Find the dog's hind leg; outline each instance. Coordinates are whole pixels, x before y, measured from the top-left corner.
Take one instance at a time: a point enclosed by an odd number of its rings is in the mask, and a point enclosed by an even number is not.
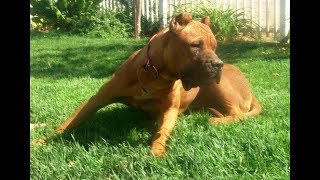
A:
[[[220,118],[224,117],[220,112],[213,108],[208,108],[208,109],[213,116],[215,117],[219,117]]]
[[[209,109],[213,112],[211,113],[216,115],[216,116],[210,118],[210,122],[215,125],[216,124],[228,124],[246,119],[246,118],[251,116],[255,116],[261,113],[262,109],[259,103],[255,97],[255,96],[252,95],[252,99],[251,103],[250,108],[247,112],[243,112],[239,107],[228,107],[229,111],[227,116],[223,116],[221,113],[220,116],[218,111],[214,109]]]
[[[245,114],[238,108],[234,108],[230,109],[226,116],[223,115],[218,111],[212,108],[209,108],[209,111],[210,109],[212,115],[214,116],[210,118],[211,125],[212,123],[213,125],[220,124],[229,124],[233,122],[236,122],[242,120],[245,116]]]
[[[241,120],[246,116],[228,115],[230,116],[221,117],[223,118],[211,117],[210,120],[211,124],[215,125],[218,124],[229,124],[233,122],[236,122]]]
[[[245,116],[255,116],[261,113],[262,112],[262,108],[258,101],[254,95],[252,95],[252,99],[251,106],[249,111],[245,113]]]

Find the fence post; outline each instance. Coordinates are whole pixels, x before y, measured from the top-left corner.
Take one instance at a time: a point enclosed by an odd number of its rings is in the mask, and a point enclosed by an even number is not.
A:
[[[140,38],[141,26],[141,1],[143,0],[134,0],[134,26],[135,34],[135,38],[139,39]]]
[[[246,6],[246,0],[243,0],[243,18],[246,18],[246,10],[247,6],[246,8],[247,4]]]
[[[239,0],[236,0],[236,8],[238,14],[238,11],[240,4]]]
[[[160,23],[161,28],[163,28],[167,26],[167,4],[168,6],[167,0],[160,0],[160,11],[162,15]]]
[[[287,13],[287,12],[289,8],[288,5],[289,7],[289,1],[287,0],[280,0],[280,41],[285,37],[287,36],[289,29],[289,17]]]
[[[150,17],[152,24],[154,21],[154,11],[153,6],[154,8],[153,0],[150,0],[150,5],[149,3],[150,9]]]
[[[145,2],[144,1],[146,0],[141,0],[141,7],[142,11],[141,9],[142,16],[145,16]]]
[[[270,15],[269,10],[269,0],[266,0],[266,37],[269,37],[269,13]]]
[[[149,4],[149,0],[146,0],[145,6],[146,8],[146,17],[147,21],[149,21],[150,13],[149,14],[150,10],[149,12],[150,9]]]
[[[262,27],[262,17],[261,13],[262,9],[262,4],[261,0],[258,0],[258,21],[259,29],[259,33],[261,33]]]
[[[276,35],[278,31],[277,32],[278,26],[278,9],[277,11],[278,7],[278,0],[274,0],[274,40],[276,36]]]
[[[159,5],[158,0],[156,0],[155,3],[155,19],[158,20],[159,16],[159,11],[158,13]]]
[[[250,13],[252,14],[250,16],[251,20],[251,27],[253,27],[253,25],[254,17],[253,19],[254,13],[254,0],[251,0],[251,6],[250,4],[251,9]]]

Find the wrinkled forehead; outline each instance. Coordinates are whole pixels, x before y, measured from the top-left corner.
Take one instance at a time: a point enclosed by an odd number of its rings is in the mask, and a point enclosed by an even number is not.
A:
[[[214,36],[210,28],[206,25],[198,21],[192,21],[183,29],[181,33],[181,37],[188,43],[190,43],[194,41],[202,41],[206,44],[216,44],[216,41]]]

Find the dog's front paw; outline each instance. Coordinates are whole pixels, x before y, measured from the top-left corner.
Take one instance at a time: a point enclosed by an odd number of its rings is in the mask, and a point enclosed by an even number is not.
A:
[[[160,157],[165,155],[166,153],[165,146],[160,143],[154,142],[151,149],[151,154],[156,157]]]

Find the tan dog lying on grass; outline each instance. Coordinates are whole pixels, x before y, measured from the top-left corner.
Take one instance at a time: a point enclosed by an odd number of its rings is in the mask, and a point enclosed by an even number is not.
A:
[[[111,103],[120,102],[125,104],[157,115],[157,130],[152,140],[151,151],[153,155],[160,156],[165,154],[165,146],[169,136],[175,125],[178,115],[190,108],[204,108],[209,109],[212,114],[210,121],[213,124],[221,123],[226,124],[250,116],[258,115],[261,111],[261,107],[255,97],[251,92],[247,81],[243,74],[235,66],[228,64],[224,64],[215,53],[217,46],[217,42],[209,26],[210,22],[209,17],[203,18],[201,22],[193,20],[191,14],[183,13],[172,19],[168,28],[161,31],[154,36],[144,48],[133,53],[119,68],[114,74],[112,78],[102,86],[96,94],[86,101],[64,122],[57,128],[55,134],[60,134],[65,130],[70,130],[80,123],[86,120],[93,114],[101,108]],[[44,138],[37,142],[43,142],[48,138]]]

